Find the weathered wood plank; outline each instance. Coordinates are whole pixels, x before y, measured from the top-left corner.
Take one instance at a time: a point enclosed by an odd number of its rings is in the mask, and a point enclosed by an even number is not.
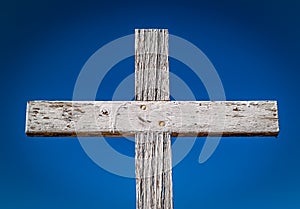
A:
[[[135,101],[170,101],[169,80],[169,73],[168,50],[168,31],[165,29],[136,29],[135,32]]]
[[[102,135],[106,136],[133,135],[138,132],[150,131],[157,132],[170,132],[174,136],[178,135],[185,136],[205,136],[208,134],[212,135],[235,136],[276,136],[279,131],[277,105],[277,101],[219,101],[213,102],[205,101],[201,102],[195,101],[135,101],[124,102],[118,101],[73,102],[43,101],[32,101],[27,104],[26,134],[30,136],[73,136],[77,135],[84,136],[97,136]]]
[[[161,129],[157,131],[148,126],[149,120],[141,115],[138,117],[139,123],[145,123],[144,131],[140,132],[135,135],[136,143],[135,151],[136,167],[136,209],[151,209],[155,208],[168,209],[173,209],[172,184],[172,163],[171,142],[170,133]],[[135,99],[138,101],[168,101],[170,96],[169,87],[169,75],[168,52],[168,30],[149,29],[145,30],[135,30]],[[146,104],[141,104],[142,115],[146,113],[148,108]],[[156,126],[162,126],[164,121],[156,121]]]

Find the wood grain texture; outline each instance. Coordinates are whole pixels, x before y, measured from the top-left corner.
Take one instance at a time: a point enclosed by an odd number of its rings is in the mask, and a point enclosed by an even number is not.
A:
[[[172,182],[172,164],[171,141],[170,132],[160,128],[165,125],[163,120],[153,121],[156,127],[161,129],[156,130],[147,124],[152,123],[150,118],[144,117],[151,108],[145,104],[141,104],[137,107],[142,111],[142,115],[138,116],[139,123],[146,125],[143,131],[136,134],[135,137],[136,143],[135,148],[136,170],[136,209],[173,209]],[[155,29],[139,29],[135,31],[135,99],[138,101],[168,101],[170,96],[169,87],[169,74],[168,51],[168,31]]]
[[[132,135],[138,132],[168,132],[175,136],[179,135],[184,136],[204,136],[208,135],[239,136],[277,136],[279,131],[277,104],[275,101],[218,101],[214,102],[206,101],[202,102],[194,101],[128,101],[130,102],[112,101],[79,102],[47,101],[32,101],[27,104],[26,134],[32,136],[96,136],[102,135],[107,136]]]
[[[168,31],[164,29],[136,29],[135,32],[135,101],[170,101],[169,80],[169,73],[168,50]]]

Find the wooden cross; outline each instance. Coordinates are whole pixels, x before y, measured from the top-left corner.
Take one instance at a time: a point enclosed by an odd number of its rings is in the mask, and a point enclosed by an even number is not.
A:
[[[136,169],[136,209],[173,209],[172,181],[171,136],[224,136],[277,136],[279,132],[277,105],[276,101],[189,101],[170,101],[169,79],[168,42],[168,31],[163,29],[136,29],[135,34],[135,101],[122,102],[118,101],[30,101],[27,105],[26,132],[27,136],[110,136],[135,135],[136,145],[135,149]]]

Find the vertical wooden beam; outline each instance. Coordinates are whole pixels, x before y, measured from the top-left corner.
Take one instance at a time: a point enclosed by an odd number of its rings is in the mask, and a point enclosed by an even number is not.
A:
[[[147,131],[149,132],[138,133],[135,135],[136,145],[135,149],[136,169],[136,209],[173,209],[172,178],[172,167],[171,140],[170,133],[157,132]],[[164,29],[137,29],[135,32],[135,99],[138,101],[166,101],[170,100],[169,81],[168,45],[168,31]],[[147,106],[140,107],[146,110]],[[163,123],[159,125],[165,125]]]

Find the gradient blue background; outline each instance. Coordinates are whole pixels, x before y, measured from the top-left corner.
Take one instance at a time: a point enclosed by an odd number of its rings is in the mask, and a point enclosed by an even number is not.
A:
[[[1,30],[0,38],[1,86],[0,185],[0,209],[50,208],[63,209],[135,208],[135,180],[116,176],[105,171],[92,162],[84,152],[76,138],[30,138],[25,136],[24,131],[26,101],[39,99],[48,100],[71,100],[75,81],[83,65],[92,54],[103,45],[119,37],[133,33],[135,28],[168,28],[170,33],[185,38],[201,49],[210,59],[220,75],[228,100],[250,100],[269,99],[278,100],[281,133],[278,138],[223,138],[214,155],[204,164],[198,164],[198,157],[204,142],[204,138],[199,138],[189,155],[173,170],[175,208],[234,209],[266,209],[300,209],[300,175],[299,98],[300,4],[296,1],[241,1],[169,2],[160,1],[144,2],[110,1],[104,3],[86,0],[80,3],[72,1],[18,1],[0,2]],[[133,57],[116,65],[105,78],[99,89],[97,99],[111,99],[114,89],[123,78],[134,70]],[[188,68],[181,63],[170,59],[170,70],[182,78],[190,87],[198,100],[207,100],[208,96],[202,84]],[[109,139],[110,143],[119,151],[134,156],[134,145],[131,141]]]

